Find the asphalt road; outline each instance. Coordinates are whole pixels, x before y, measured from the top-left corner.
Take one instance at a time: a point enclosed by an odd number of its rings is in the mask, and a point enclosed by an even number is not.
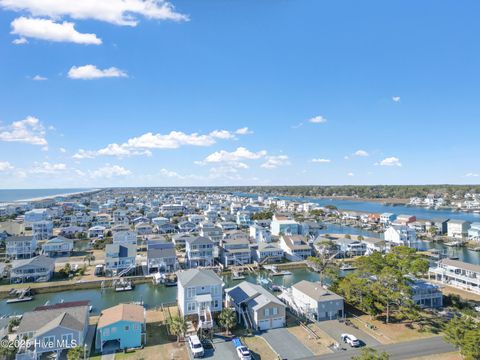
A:
[[[455,351],[454,347],[448,343],[441,337],[433,337],[433,338],[397,343],[398,344],[371,346],[380,351],[384,351],[390,354],[390,360],[407,360],[416,357],[439,354]],[[348,352],[344,351],[332,354],[317,356],[304,358],[301,360],[344,360],[351,359],[351,357],[361,351],[361,349],[357,349]]]

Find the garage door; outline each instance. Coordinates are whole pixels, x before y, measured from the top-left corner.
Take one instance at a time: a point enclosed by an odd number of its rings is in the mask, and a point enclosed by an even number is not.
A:
[[[274,318],[276,319],[272,319],[272,324],[271,328],[276,328],[283,327],[284,325],[284,319],[282,318]]]
[[[262,330],[266,330],[270,329],[270,320],[263,320],[259,321],[258,325],[261,331]]]

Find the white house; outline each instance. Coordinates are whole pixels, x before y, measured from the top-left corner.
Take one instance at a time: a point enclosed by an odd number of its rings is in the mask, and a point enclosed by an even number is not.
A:
[[[398,246],[400,245],[418,249],[419,245],[419,240],[417,242],[416,231],[405,225],[392,225],[385,231],[384,236],[385,241],[389,242],[394,246]]]
[[[35,238],[37,240],[46,240],[53,236],[53,223],[50,221],[45,220],[43,221],[33,222],[32,225],[32,234]]]
[[[113,243],[116,244],[130,244],[137,245],[137,233],[134,231],[121,231],[113,233]]]
[[[291,306],[292,310],[316,321],[331,320],[344,317],[344,299],[340,296],[321,286],[321,284],[305,280],[302,280],[283,293],[281,297]]]
[[[278,236],[282,234],[289,235],[297,235],[301,233],[301,231],[299,223],[287,216],[275,214],[272,219],[271,226],[271,231],[272,235]]]
[[[74,247],[74,243],[72,239],[70,239],[60,236],[47,240],[42,246],[42,250],[43,254],[50,257],[61,256],[70,256],[72,252]]]
[[[114,276],[123,271],[128,271],[128,269],[134,269],[136,264],[136,257],[137,249],[136,245],[130,244],[121,244],[118,243],[114,244],[107,244],[105,250],[105,271]]]
[[[201,328],[209,328],[213,327],[213,318],[212,313],[221,312],[223,305],[223,281],[216,273],[208,269],[191,269],[177,272],[178,283],[177,284],[177,298],[179,311],[182,316],[189,316],[196,317]]]
[[[282,235],[280,238],[280,246],[282,250],[284,250],[286,258],[292,261],[304,260],[312,254],[312,249],[303,236],[299,235],[289,236],[291,235]]]
[[[470,223],[466,221],[460,220],[449,220],[447,224],[447,229],[448,227],[447,233],[448,237],[455,238],[466,238],[468,235],[468,230],[470,226]]]
[[[13,260],[24,259],[28,259],[33,257],[37,249],[37,242],[35,238],[31,236],[12,236],[5,239],[6,249],[6,257]]]
[[[271,240],[271,232],[267,229],[258,225],[250,225],[249,229],[250,233],[250,237],[257,243],[269,243]]]

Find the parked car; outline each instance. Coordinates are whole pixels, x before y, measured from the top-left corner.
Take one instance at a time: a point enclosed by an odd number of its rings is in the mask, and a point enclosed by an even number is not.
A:
[[[361,344],[359,340],[353,335],[349,334],[341,334],[341,337],[342,341],[348,344],[352,347],[359,347]]]
[[[189,346],[194,358],[201,357],[205,356],[204,355],[204,349],[197,335],[193,335],[188,337],[188,342]]]
[[[251,360],[252,358],[251,354],[248,348],[243,344],[239,338],[233,338],[232,341],[233,344],[236,349],[237,354],[240,360]]]

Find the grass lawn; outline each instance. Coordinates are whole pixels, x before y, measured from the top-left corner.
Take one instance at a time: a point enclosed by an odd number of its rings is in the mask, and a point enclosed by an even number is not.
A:
[[[462,358],[458,352],[451,352],[449,353],[439,354],[426,356],[418,357],[413,358],[408,360],[462,360]]]
[[[315,334],[318,336],[318,339],[312,334],[304,328],[296,321],[294,317],[290,316],[287,319],[287,329],[302,343],[315,355],[320,355],[327,354],[333,352],[327,347],[334,342],[334,339],[332,338],[317,326],[314,324],[307,324],[308,328]]]
[[[358,328],[363,330],[383,344],[389,344],[431,337],[435,336],[439,334],[438,329],[439,324],[437,322],[431,315],[426,313],[421,315],[429,322],[421,330],[418,324],[413,324],[413,327],[409,327],[407,323],[394,323],[386,324],[382,321],[378,320],[371,320],[368,315],[363,315],[356,318],[351,318],[351,320]],[[365,324],[370,324],[375,326],[376,330],[369,329]]]
[[[176,338],[168,335],[166,331],[166,326],[157,322],[147,323],[147,341],[146,346],[142,349],[132,351],[125,353],[117,353],[114,359],[129,359],[133,360],[148,359],[152,359],[169,360],[173,359],[184,360],[189,360],[188,351],[184,343],[177,343]]]
[[[276,360],[278,359],[276,355],[271,348],[264,339],[258,336],[249,336],[247,337],[242,337],[241,339],[254,355],[256,360]]]

